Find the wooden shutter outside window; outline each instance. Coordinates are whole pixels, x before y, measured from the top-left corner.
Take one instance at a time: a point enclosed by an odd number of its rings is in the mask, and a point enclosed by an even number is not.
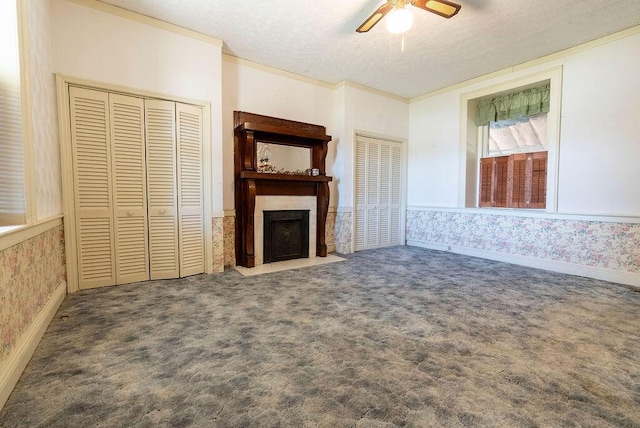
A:
[[[509,156],[503,156],[501,157],[496,157],[495,160],[494,169],[495,179],[493,189],[494,187],[494,192],[493,207],[510,207],[508,195],[509,193],[508,181],[509,183],[508,176]]]
[[[547,153],[545,151],[481,159],[480,166],[479,207],[487,207],[527,208],[542,209],[546,207],[547,154]]]
[[[508,198],[511,203],[509,207],[516,208],[526,208],[527,176],[530,176],[530,171],[528,171],[528,165],[527,158],[530,154],[517,154],[515,155],[509,156],[508,165]]]
[[[480,186],[479,207],[508,207],[508,176],[509,156],[500,157],[482,158],[480,169]]]
[[[493,205],[493,174],[495,158],[482,158],[480,162],[480,182],[479,207],[492,207]]]
[[[547,172],[547,164],[548,152],[537,152],[535,153],[531,153],[531,173],[530,175],[531,181],[529,189],[530,193],[528,208],[533,208],[544,209],[546,206]]]

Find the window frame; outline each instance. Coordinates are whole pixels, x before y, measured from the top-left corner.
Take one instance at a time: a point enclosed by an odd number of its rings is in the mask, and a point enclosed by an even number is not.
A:
[[[546,82],[550,84],[550,107],[547,118],[548,122],[547,137],[548,144],[546,200],[546,208],[535,211],[557,212],[558,164],[558,157],[560,137],[561,104],[562,82],[562,65],[550,69],[478,88],[472,91],[461,94],[460,125],[460,166],[458,206],[468,208],[479,208],[480,160],[483,156],[481,138],[479,128],[475,123],[477,102],[480,100],[530,88]],[[520,210],[525,210],[528,208],[514,208]],[[482,210],[492,209],[487,207]]]

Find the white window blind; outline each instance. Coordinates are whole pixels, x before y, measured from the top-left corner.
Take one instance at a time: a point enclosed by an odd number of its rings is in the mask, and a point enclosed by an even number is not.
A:
[[[19,48],[16,1],[0,1],[0,160],[0,226],[16,225],[25,223],[25,200],[24,191],[25,187],[24,170],[22,108],[21,106],[20,83]]]

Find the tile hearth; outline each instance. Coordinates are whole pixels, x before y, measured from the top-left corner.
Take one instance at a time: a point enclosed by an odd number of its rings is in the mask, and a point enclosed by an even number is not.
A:
[[[244,276],[251,276],[277,272],[291,269],[295,269],[320,265],[330,263],[343,261],[347,259],[330,254],[325,257],[318,257],[288,260],[274,263],[262,264],[252,268],[248,268],[240,266],[233,267]]]

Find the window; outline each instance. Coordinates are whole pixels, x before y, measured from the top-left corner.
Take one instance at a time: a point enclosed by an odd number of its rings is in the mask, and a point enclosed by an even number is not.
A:
[[[547,208],[548,186],[548,166],[550,139],[555,140],[555,136],[550,133],[549,119],[551,91],[550,90],[551,79],[532,83],[497,93],[487,95],[469,101],[469,113],[474,116],[472,126],[476,129],[477,147],[476,181],[467,180],[467,184],[475,184],[476,193],[473,206],[483,207],[543,209]],[[469,202],[469,189],[467,189],[467,207]],[[475,112],[470,111],[473,105]]]
[[[25,194],[23,128],[21,94],[17,4],[15,0],[0,2],[0,61],[0,158],[2,162],[0,166],[0,233],[4,226],[25,224]]]
[[[482,150],[483,156],[497,156],[515,153],[523,153],[535,151],[543,151],[547,150],[547,112],[534,115],[496,121],[492,121],[487,125],[480,126],[479,129],[481,135],[483,146]]]

